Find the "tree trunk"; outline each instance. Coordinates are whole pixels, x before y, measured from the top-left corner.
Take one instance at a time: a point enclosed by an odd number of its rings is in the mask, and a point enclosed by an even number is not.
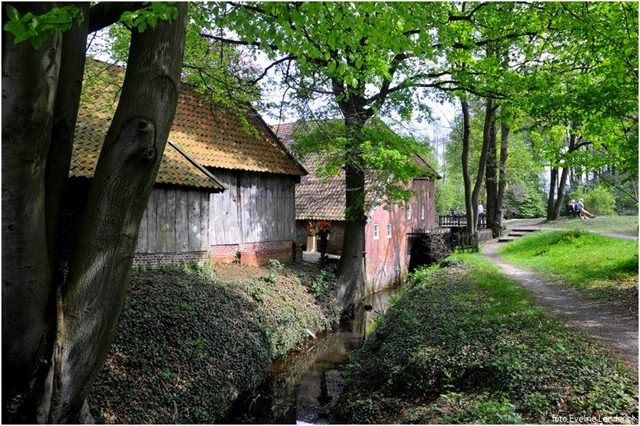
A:
[[[471,199],[473,210],[474,220],[478,215],[478,199],[484,176],[489,148],[490,143],[489,138],[484,138],[478,165],[478,171],[472,193],[472,199]],[[494,104],[492,99],[487,99],[486,111],[494,110]],[[477,224],[474,223],[473,233],[477,232]]]
[[[363,116],[345,106],[343,110],[348,137],[348,158],[346,158],[345,167],[346,202],[345,207],[345,225],[341,258],[339,266],[339,273],[338,304],[342,314],[350,314],[358,297],[362,296],[365,280],[365,228],[366,224],[365,201],[365,184],[364,161],[361,156],[360,147],[362,140],[362,129],[366,121]]]
[[[507,183],[506,170],[506,164],[508,157],[508,146],[510,134],[510,129],[506,124],[502,123],[501,128],[500,156],[499,173],[498,194],[497,192],[495,215],[492,230],[493,237],[496,238],[500,236],[503,228],[504,212],[505,196]]]
[[[485,215],[486,213],[486,225],[488,229],[493,229],[496,216],[498,184],[498,170],[496,133],[495,114],[497,107],[493,108],[491,99],[487,99],[487,105],[485,113],[485,119],[483,133],[483,144],[488,144],[487,153],[485,178],[486,198]]]
[[[470,117],[468,99],[465,97],[461,99],[461,104],[463,116],[462,155],[461,153],[462,170],[464,185],[466,220],[466,224],[467,232],[471,235],[475,233],[475,221],[474,210],[472,202],[471,184],[470,180],[468,163],[469,163],[470,128]]]
[[[74,422],[79,420],[89,389],[98,373],[113,339],[128,287],[129,276],[140,223],[153,185],[175,113],[179,89],[185,30],[186,4],[178,2],[178,18],[174,21],[159,21],[155,29],[149,29],[143,33],[133,31],[127,67],[119,104],[105,140],[91,185],[67,279],[58,302],[58,329],[53,362],[51,403],[48,418],[50,422]]]
[[[558,167],[552,167],[551,169],[549,191],[548,197],[547,212],[547,220],[554,220],[553,214],[555,203],[555,198],[556,184],[558,172]]]
[[[2,49],[2,157],[2,273],[3,409],[5,421],[33,422],[36,418],[28,416],[35,411],[31,405],[32,383],[39,370],[45,366],[46,355],[52,338],[51,277],[47,254],[45,208],[45,165],[51,136],[52,120],[59,70],[61,37],[57,34],[45,42],[37,51],[27,42],[13,45],[13,36],[4,30]],[[16,6],[22,12],[44,13],[51,8],[50,2]]]
[[[54,287],[59,286],[62,279],[63,272],[58,260],[60,255],[59,244],[68,245],[69,241],[59,241],[59,228],[61,224],[62,202],[69,174],[76,123],[80,100],[86,56],[86,47],[89,19],[86,18],[89,10],[89,3],[79,3],[75,6],[82,8],[85,19],[79,25],[75,24],[72,29],[64,33],[62,37],[62,48],[60,70],[57,93],[64,94],[56,97],[54,108],[52,135],[47,158],[46,169],[46,180],[45,205],[47,229],[47,242],[49,259],[54,275]]]
[[[554,220],[558,219],[563,205],[564,199],[564,194],[568,177],[570,166],[570,164],[568,164],[569,158],[566,158],[558,186],[557,193],[552,216]],[[569,147],[567,153],[568,156],[575,150],[576,140],[576,135],[572,133],[569,139]]]

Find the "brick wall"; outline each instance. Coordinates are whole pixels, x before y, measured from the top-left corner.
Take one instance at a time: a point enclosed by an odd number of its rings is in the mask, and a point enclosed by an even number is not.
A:
[[[214,245],[210,246],[210,258],[213,263],[230,263],[239,260],[240,244],[228,244],[226,245]]]
[[[284,241],[275,241],[265,242],[247,243],[241,244],[239,254],[241,264],[257,266],[266,264],[271,259],[283,261],[291,260],[293,251],[292,248],[293,240],[286,240]]]
[[[210,258],[213,263],[227,263],[239,260],[241,264],[252,265],[262,265],[267,263],[269,259],[276,259],[282,261],[292,260],[292,240],[286,240],[284,241],[273,241],[223,245],[210,246]]]
[[[190,252],[177,252],[155,253],[136,253],[133,260],[133,267],[152,265],[178,265],[187,262],[193,262],[202,263],[209,260],[209,253],[206,251],[194,251]]]
[[[414,195],[410,201],[411,209],[411,214],[408,214],[407,209],[396,206],[390,208],[381,206],[375,208],[365,227],[365,249],[366,253],[365,262],[365,293],[371,293],[381,290],[402,280],[408,271],[411,249],[407,234],[415,228],[429,229],[434,227],[436,222],[435,216],[434,182],[431,178],[427,180],[414,180],[412,184]],[[378,239],[374,238],[376,224],[378,232]]]
[[[238,261],[242,264],[258,266],[266,264],[271,259],[276,259],[282,261],[287,261],[292,259],[293,252],[292,245],[293,241],[289,240],[287,241],[278,241],[237,244],[221,245],[211,246],[209,251],[176,252],[154,253],[137,253],[134,257],[133,266],[156,265],[177,265],[182,263],[194,261],[200,263],[210,261],[213,263],[228,263]]]

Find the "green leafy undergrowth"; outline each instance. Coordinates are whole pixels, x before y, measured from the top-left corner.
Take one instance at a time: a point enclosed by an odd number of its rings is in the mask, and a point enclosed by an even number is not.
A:
[[[507,261],[526,268],[531,268],[557,280],[575,287],[591,299],[604,300],[621,305],[629,311],[637,312],[638,252],[638,242],[612,238],[576,230],[574,231],[556,231],[536,233],[519,239],[502,247],[499,253]]]
[[[637,416],[637,382],[632,373],[606,348],[558,323],[532,303],[531,295],[477,254],[456,255],[461,262],[449,262],[449,267],[423,269],[414,274],[405,291],[361,349],[352,356],[345,368],[345,389],[338,403],[337,420],[346,423],[524,423],[553,422],[553,415],[620,415]]]
[[[222,418],[238,395],[259,385],[271,360],[285,353],[310,336],[306,329],[317,332],[326,328],[335,320],[335,315],[321,307],[305,285],[318,273],[317,269],[302,270],[272,262],[267,268],[224,265],[214,267],[213,271],[194,266],[170,267],[133,271],[130,291],[120,320],[117,337],[90,395],[90,403],[94,417],[100,422],[113,423],[211,423]]]

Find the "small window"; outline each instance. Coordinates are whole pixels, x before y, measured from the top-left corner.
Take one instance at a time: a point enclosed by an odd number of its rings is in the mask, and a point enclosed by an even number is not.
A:
[[[379,240],[379,224],[374,224],[374,240]]]
[[[412,218],[412,209],[410,203],[407,208],[407,220],[411,220]]]
[[[392,233],[392,226],[391,224],[387,224],[387,238],[390,239],[391,239]]]
[[[421,208],[421,220],[424,220],[425,218],[425,205],[422,205]]]

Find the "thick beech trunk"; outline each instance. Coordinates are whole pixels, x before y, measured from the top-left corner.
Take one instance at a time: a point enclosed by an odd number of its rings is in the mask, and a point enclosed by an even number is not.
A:
[[[507,182],[506,173],[506,164],[508,157],[508,146],[510,134],[510,130],[508,126],[503,123],[501,127],[500,157],[499,170],[499,176],[498,191],[496,201],[496,206],[494,222],[492,229],[493,238],[497,238],[501,235],[503,227],[505,198]]]
[[[365,199],[365,181],[364,162],[360,153],[360,145],[362,141],[362,130],[366,121],[362,114],[351,110],[346,105],[343,110],[349,143],[348,152],[344,167],[345,173],[346,196],[345,211],[345,225],[343,243],[339,268],[339,275],[338,304],[343,314],[350,314],[356,301],[363,293],[365,281],[365,228],[366,224]]]
[[[55,35],[36,51],[29,43],[14,44],[12,35],[4,31],[2,58],[2,288],[3,412],[6,420],[18,417],[20,421],[31,422],[36,418],[26,416],[33,411],[32,382],[42,368],[52,338],[51,277],[47,254],[45,210],[45,167],[51,134],[52,120],[59,71],[61,36]],[[41,3],[28,5],[15,5],[23,12],[43,13],[52,8],[50,4]]]
[[[498,185],[498,167],[495,114],[496,109],[491,106],[492,101],[488,99],[485,114],[485,118],[483,136],[483,144],[488,144],[487,153],[485,179],[486,199],[485,211],[486,217],[486,225],[488,229],[494,229],[496,217]]]
[[[179,18],[175,21],[162,21],[144,33],[133,32],[128,64],[120,101],[102,150],[79,227],[77,243],[69,262],[60,267],[62,247],[60,212],[67,178],[82,79],[87,29],[87,20],[61,37],[57,34],[36,52],[29,43],[13,44],[10,35],[4,32],[3,53],[3,409],[7,421],[46,422],[81,422],[89,419],[86,397],[112,342],[126,292],[139,224],[155,178],[176,108],[184,41],[186,4],[178,4]],[[45,12],[46,4],[31,6],[37,14]]]
[[[472,195],[471,186],[468,163],[469,163],[470,133],[470,118],[469,105],[466,97],[461,99],[461,104],[463,116],[462,152],[461,156],[462,170],[464,186],[466,221],[467,232],[471,235],[475,232],[475,221],[474,210],[472,200]]]
[[[141,33],[133,31],[128,63],[119,103],[105,140],[91,185],[67,279],[58,306],[58,332],[54,357],[52,403],[49,420],[55,422],[74,421],[107,353],[115,332],[128,287],[129,277],[140,222],[157,173],[176,109],[184,44],[186,5],[178,3],[179,16],[175,22],[160,21],[155,29]]]

